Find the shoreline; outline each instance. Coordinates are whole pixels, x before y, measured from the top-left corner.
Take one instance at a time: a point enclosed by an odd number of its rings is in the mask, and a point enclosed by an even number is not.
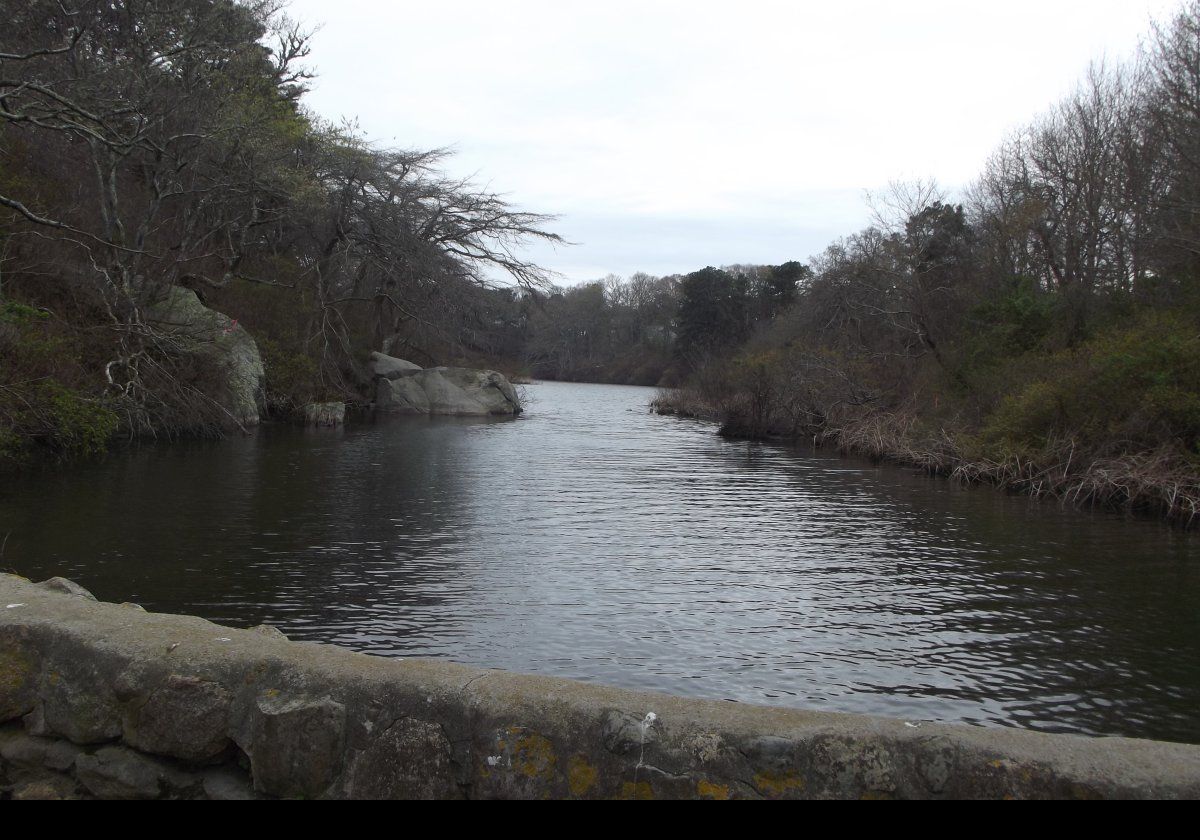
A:
[[[768,442],[793,445],[809,441],[817,449],[831,449],[843,455],[912,468],[968,486],[983,486],[1040,500],[1056,500],[1080,510],[1097,509],[1156,519],[1188,532],[1200,526],[1200,476],[1182,475],[1174,465],[1164,464],[1165,456],[1155,453],[1140,453],[1119,458],[1093,460],[1085,469],[1072,471],[1073,457],[1047,464],[1023,461],[1017,456],[1005,461],[970,460],[955,452],[948,438],[924,448],[905,439],[905,421],[895,414],[876,414],[845,430],[818,430],[800,435],[769,431],[756,434],[731,424],[719,411],[688,395],[676,396],[661,392],[649,405],[653,413],[721,425],[717,433],[726,439]]]

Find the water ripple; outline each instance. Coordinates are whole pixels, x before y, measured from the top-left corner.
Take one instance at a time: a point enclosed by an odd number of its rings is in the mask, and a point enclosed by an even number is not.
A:
[[[23,477],[0,489],[0,532],[11,532],[7,557],[26,576],[73,576],[107,599],[139,601],[154,610],[192,612],[233,624],[274,623],[294,638],[323,641],[387,656],[422,656],[695,696],[978,724],[1200,741],[1200,592],[1196,539],[1150,522],[1077,512],[822,453],[720,440],[707,425],[649,415],[647,389],[549,384],[530,387],[530,411],[517,422],[394,419],[334,432],[267,429],[253,438],[140,449],[70,473]]]

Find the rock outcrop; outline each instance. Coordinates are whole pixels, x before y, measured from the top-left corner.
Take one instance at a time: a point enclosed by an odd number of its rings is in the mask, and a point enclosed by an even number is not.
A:
[[[405,375],[423,370],[423,368],[409,361],[393,357],[377,352],[371,353],[370,370],[374,377],[381,376],[390,379],[395,379]]]
[[[271,629],[233,630],[194,617],[157,615],[92,599],[86,591],[60,580],[41,585],[0,573],[0,799],[71,798],[167,799],[332,798],[824,799],[831,798],[1200,798],[1200,747],[1116,738],[1092,738],[908,721],[679,698],[421,660],[387,660],[322,645],[294,643]]]
[[[164,291],[162,299],[145,310],[146,319],[156,328],[172,335],[188,351],[207,357],[215,362],[223,377],[223,394],[217,395],[235,423],[245,426],[259,423],[264,397],[265,371],[259,350],[253,338],[234,320],[223,314],[205,307],[193,291],[172,285]]]
[[[514,388],[502,374],[494,371],[465,368],[438,367],[426,370],[410,362],[373,352],[371,359],[371,370],[376,383],[376,408],[385,412],[420,415],[465,416],[516,416],[522,409],[519,398]]]

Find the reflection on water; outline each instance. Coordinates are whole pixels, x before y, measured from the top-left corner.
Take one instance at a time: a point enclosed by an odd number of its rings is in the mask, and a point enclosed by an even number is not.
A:
[[[10,479],[0,490],[0,534],[10,533],[5,564],[34,579],[63,574],[79,581],[105,600],[135,600],[154,610],[195,613],[232,625],[275,624],[293,638],[319,640],[381,655],[446,657],[460,662],[698,696],[907,717],[1200,742],[1200,542],[1154,522],[1082,513],[822,453],[720,440],[709,426],[648,414],[648,389],[557,384],[532,385],[527,416],[506,422],[392,419],[330,432],[269,429],[246,439],[144,447],[93,466]]]

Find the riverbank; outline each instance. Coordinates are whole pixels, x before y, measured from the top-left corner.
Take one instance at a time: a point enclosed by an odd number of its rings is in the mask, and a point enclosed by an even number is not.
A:
[[[720,434],[731,439],[805,441],[846,454],[911,467],[966,484],[989,485],[1008,492],[1061,501],[1081,508],[1091,506],[1156,516],[1188,530],[1200,525],[1200,476],[1194,464],[1167,450],[1093,459],[1080,454],[1069,441],[1037,459],[1022,457],[1018,452],[1003,458],[973,458],[962,450],[958,432],[925,427],[912,415],[875,411],[836,427],[820,424],[803,427],[746,422],[730,410],[714,406],[692,390],[660,390],[650,405],[660,415],[687,417],[720,424]]]
[[[234,630],[192,617],[148,614],[134,605],[103,604],[61,578],[38,585],[9,574],[0,579],[0,790],[9,798],[225,799],[274,798],[696,798],[701,799],[914,798],[1200,798],[1200,747],[1123,739],[1097,739],[811,712],[678,698],[426,661],[388,661],[325,646],[293,643],[271,628]]]

